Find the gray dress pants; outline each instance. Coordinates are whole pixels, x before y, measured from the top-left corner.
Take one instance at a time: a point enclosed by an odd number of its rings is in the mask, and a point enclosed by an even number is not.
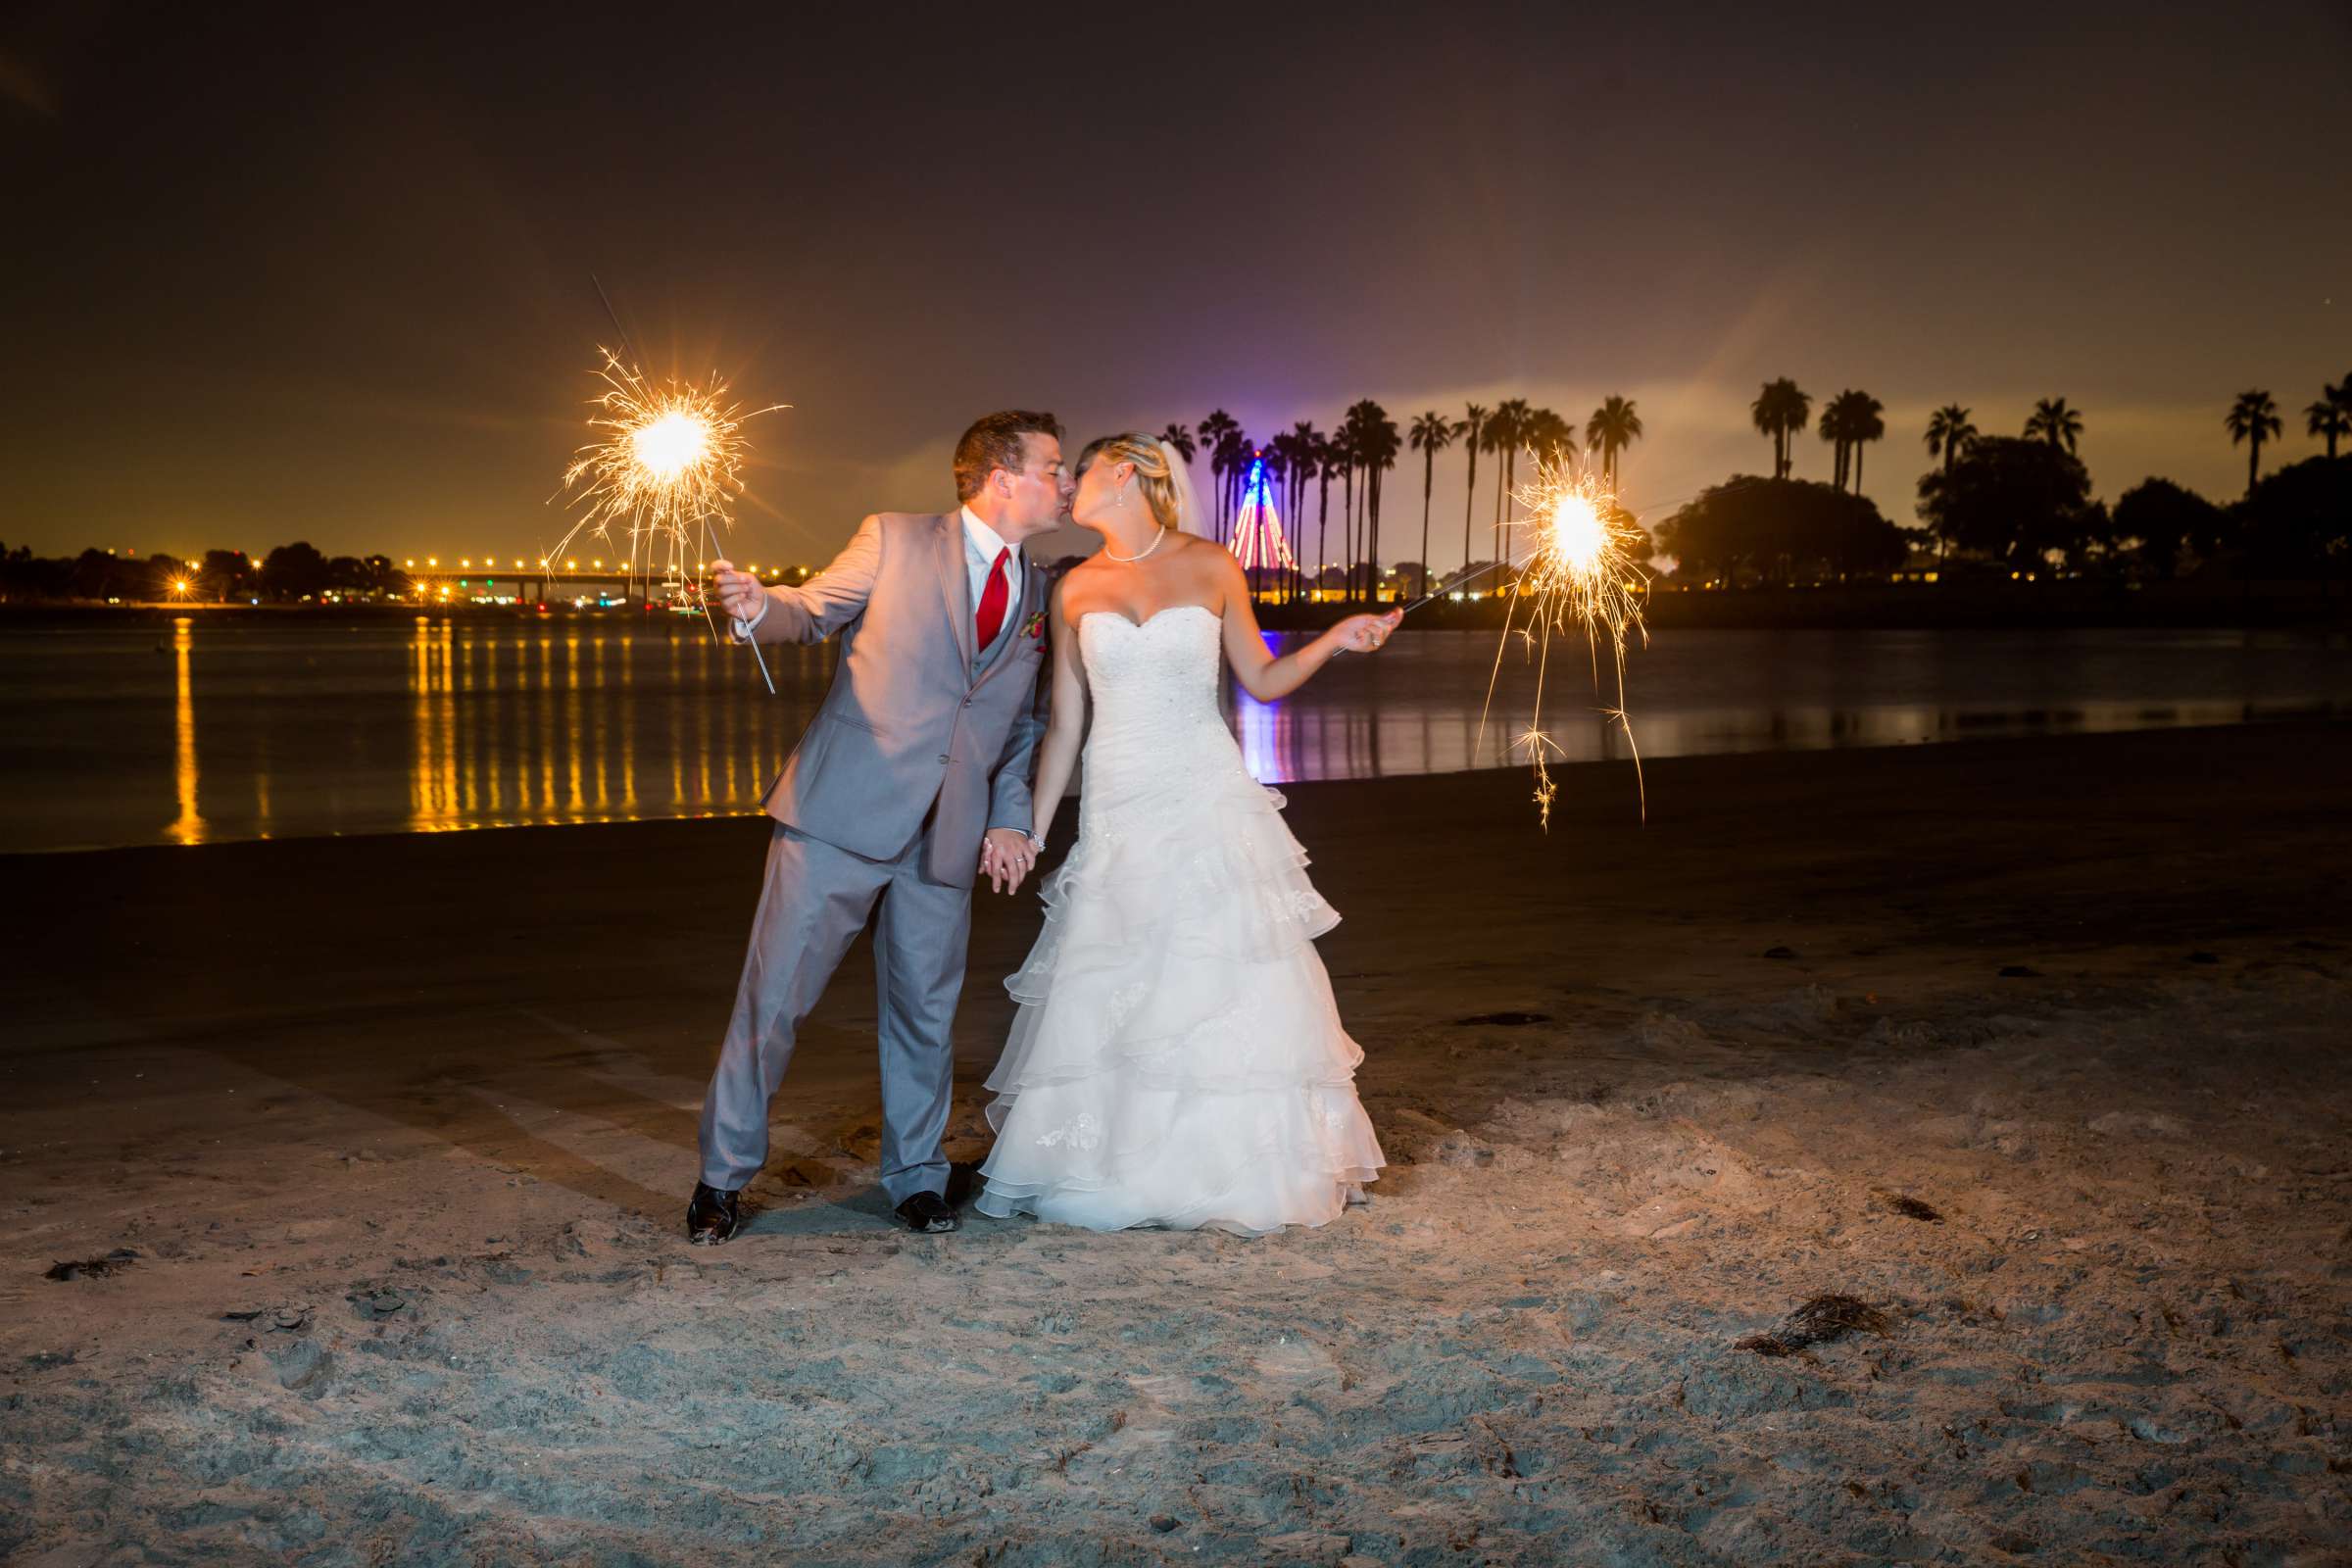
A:
[[[920,1190],[944,1195],[950,1170],[942,1149],[953,1085],[952,1026],[963,980],[972,890],[927,881],[921,873],[929,822],[909,846],[892,860],[867,859],[777,822],[732,1017],[705,1102],[700,1125],[701,1180],[723,1191],[744,1189],[767,1160],[769,1109],[794,1049],[797,1032],[879,901],[874,941],[882,1109],[880,1182],[894,1206]]]

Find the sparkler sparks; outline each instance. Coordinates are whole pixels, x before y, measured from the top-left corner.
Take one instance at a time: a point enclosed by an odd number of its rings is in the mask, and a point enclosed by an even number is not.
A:
[[[581,529],[610,540],[617,523],[625,530],[625,570],[650,587],[658,571],[665,598],[709,612],[702,589],[706,562],[716,555],[715,531],[732,525],[732,503],[746,491],[741,471],[750,446],[741,433],[747,419],[789,407],[782,404],[747,411],[727,398],[727,384],[714,376],[707,389],[671,380],[656,385],[609,349],[601,348],[603,392],[591,400],[593,440],[579,448],[564,474],[563,488],[576,493],[581,514],[544,561],[563,558]],[[774,689],[761,659],[761,673]]]
[[[687,595],[699,581],[706,544],[714,544],[715,528],[732,525],[732,502],[746,490],[741,474],[748,447],[741,428],[752,416],[789,407],[781,404],[749,411],[726,399],[727,383],[714,377],[708,390],[673,381],[656,385],[610,350],[601,349],[603,392],[594,398],[589,425],[599,436],[580,448],[564,475],[564,489],[576,490],[582,515],[546,559],[562,559],[580,529],[610,540],[615,522],[624,526],[628,572],[650,581],[658,570],[665,587]]]
[[[1604,482],[1565,458],[1540,461],[1535,481],[1512,497],[1527,515],[1511,525],[1529,534],[1530,548],[1516,582],[1505,591],[1505,624],[1494,666],[1498,677],[1502,652],[1515,630],[1539,670],[1532,722],[1510,744],[1530,753],[1541,823],[1547,831],[1550,807],[1556,792],[1545,765],[1549,757],[1567,755],[1543,727],[1543,702],[1551,637],[1581,625],[1587,641],[1596,694],[1601,685],[1600,648],[1606,638],[1617,703],[1598,711],[1624,729],[1634,758],[1644,820],[1647,807],[1639,755],[1624,708],[1624,656],[1629,633],[1647,641],[1642,611],[1649,580],[1633,554],[1641,529]],[[1492,707],[1495,678],[1491,677],[1487,706]]]

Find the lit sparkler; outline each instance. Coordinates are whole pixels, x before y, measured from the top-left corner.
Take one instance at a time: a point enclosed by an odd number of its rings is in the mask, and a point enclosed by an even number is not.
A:
[[[741,428],[752,416],[789,407],[782,404],[747,411],[727,398],[727,384],[714,377],[707,389],[671,380],[656,385],[609,349],[602,349],[604,391],[590,402],[596,411],[587,421],[597,437],[580,448],[564,475],[564,489],[576,490],[581,515],[547,559],[560,559],[582,528],[601,538],[613,538],[616,523],[622,530],[628,575],[650,584],[658,571],[667,596],[709,612],[702,590],[705,564],[716,552],[715,530],[732,525],[732,503],[746,491],[741,472],[748,447]]]
[[[1529,535],[1529,548],[1515,583],[1503,588],[1505,622],[1494,670],[1498,677],[1502,651],[1515,629],[1538,667],[1534,712],[1527,728],[1510,742],[1529,751],[1541,822],[1546,828],[1555,789],[1546,766],[1549,757],[1567,755],[1543,727],[1543,700],[1551,636],[1581,626],[1587,640],[1596,694],[1601,688],[1600,647],[1606,640],[1617,704],[1599,711],[1623,727],[1634,757],[1644,820],[1647,807],[1638,752],[1624,707],[1624,656],[1629,633],[1647,643],[1642,609],[1649,580],[1632,549],[1642,539],[1638,522],[1622,509],[1604,479],[1564,458],[1540,462],[1535,480],[1512,497],[1527,514],[1510,525]],[[1491,676],[1487,707],[1492,707],[1495,676]]]

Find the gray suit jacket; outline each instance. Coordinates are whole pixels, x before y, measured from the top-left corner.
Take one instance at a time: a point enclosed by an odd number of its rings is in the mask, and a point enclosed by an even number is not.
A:
[[[867,516],[836,560],[803,586],[772,585],[752,641],[811,643],[840,635],[840,665],[817,713],[762,801],[768,814],[811,836],[867,858],[890,858],[906,850],[937,803],[923,873],[931,880],[968,888],[975,882],[981,838],[988,827],[1032,828],[1032,758],[1043,727],[1046,580],[1026,550],[1019,610],[985,664],[975,669],[975,624],[959,512],[943,514],[883,514]]]

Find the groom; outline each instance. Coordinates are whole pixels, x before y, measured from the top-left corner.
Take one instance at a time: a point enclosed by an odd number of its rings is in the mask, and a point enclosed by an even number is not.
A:
[[[1009,411],[983,416],[957,442],[953,463],[960,510],[943,514],[882,514],[866,517],[835,562],[803,586],[767,585],[717,562],[716,589],[740,641],[812,643],[839,634],[842,654],[831,689],[762,804],[775,821],[739,992],[700,1120],[701,1176],[687,1214],[692,1243],[722,1244],[740,1227],[739,1197],[768,1156],[768,1114],[802,1023],[878,903],[875,941],[883,1123],[879,1177],[900,1217],[914,1231],[955,1231],[943,1144],[952,1087],[951,1026],[961,988],[975,871],[1009,892],[1034,864],[1030,769],[1038,735],[1046,579],[1020,547],[1063,516],[1074,487],[1060,453],[1060,427],[1050,414]]]

